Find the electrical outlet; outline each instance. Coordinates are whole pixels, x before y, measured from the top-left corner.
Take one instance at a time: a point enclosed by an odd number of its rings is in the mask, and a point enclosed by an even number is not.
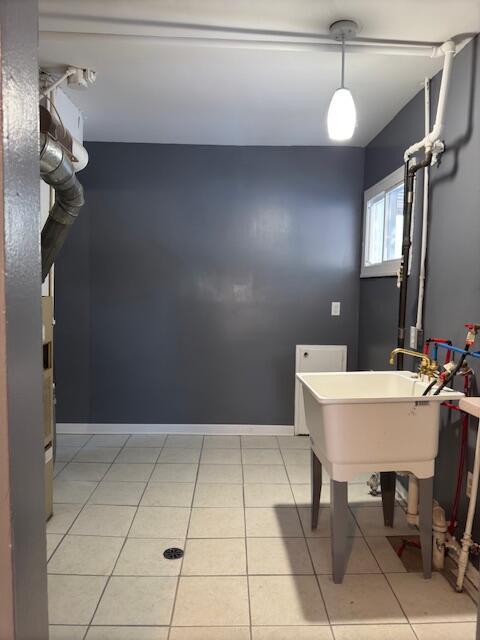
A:
[[[334,316],[340,316],[341,303],[339,302],[332,302],[331,305],[331,315]]]
[[[470,497],[472,488],[473,476],[472,472],[469,471],[467,474],[466,494],[467,497]]]

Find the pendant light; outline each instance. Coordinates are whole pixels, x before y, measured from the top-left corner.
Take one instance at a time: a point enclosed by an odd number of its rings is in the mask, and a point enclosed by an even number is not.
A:
[[[344,20],[331,24],[330,31],[334,38],[341,41],[342,49],[341,86],[337,89],[332,97],[328,111],[327,122],[328,134],[331,140],[338,141],[346,141],[352,138],[356,125],[356,109],[353,97],[349,89],[344,86],[345,56],[345,41],[346,37],[352,38],[356,35],[358,28],[355,22],[348,20]]]

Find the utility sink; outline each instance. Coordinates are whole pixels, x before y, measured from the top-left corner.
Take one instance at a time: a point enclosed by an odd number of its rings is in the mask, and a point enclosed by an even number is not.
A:
[[[372,471],[410,471],[420,478],[427,478],[434,475],[434,465],[438,450],[440,404],[446,400],[459,400],[464,394],[446,388],[438,395],[421,396],[429,384],[410,371],[371,372],[297,373],[303,389],[306,423],[310,433],[312,449],[332,479],[339,481],[349,481],[357,474]]]

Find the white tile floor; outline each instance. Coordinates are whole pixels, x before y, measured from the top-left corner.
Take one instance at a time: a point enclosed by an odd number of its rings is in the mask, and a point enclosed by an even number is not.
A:
[[[427,582],[418,574],[407,573],[385,537],[379,499],[369,496],[364,477],[349,486],[351,551],[343,585],[333,585],[330,575],[329,485],[323,486],[319,530],[310,530],[309,441],[305,438],[262,436],[237,436],[59,435],[54,491],[55,515],[48,524],[50,639],[54,640],[474,640],[476,607],[466,594],[456,594],[439,573]],[[184,560],[165,560],[162,552],[169,547],[185,548]],[[399,508],[395,533],[411,532]]]

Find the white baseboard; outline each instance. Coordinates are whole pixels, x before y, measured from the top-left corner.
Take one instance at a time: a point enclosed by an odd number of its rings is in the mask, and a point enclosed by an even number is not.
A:
[[[57,433],[65,434],[178,434],[225,435],[294,435],[294,425],[257,425],[213,424],[127,424],[105,423],[57,423],[56,428]]]

